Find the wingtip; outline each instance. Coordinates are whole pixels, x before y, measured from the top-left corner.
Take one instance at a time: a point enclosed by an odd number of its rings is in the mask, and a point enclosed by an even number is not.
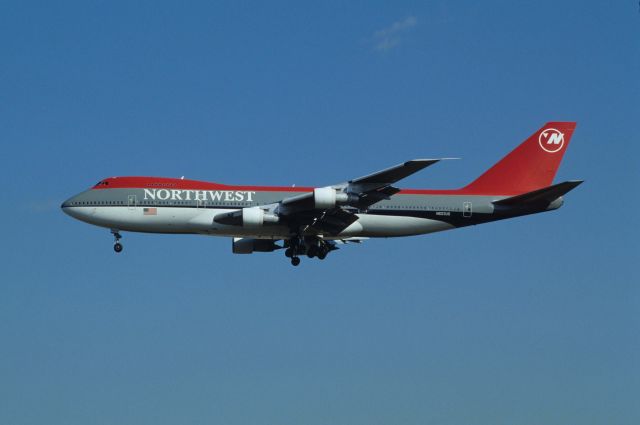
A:
[[[413,159],[406,162],[436,162],[444,160],[458,160],[462,158],[450,157],[445,157],[443,158],[425,158]]]

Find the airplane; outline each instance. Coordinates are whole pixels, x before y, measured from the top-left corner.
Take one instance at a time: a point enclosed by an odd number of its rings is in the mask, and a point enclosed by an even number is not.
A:
[[[122,231],[174,234],[196,234],[231,237],[233,254],[250,254],[256,252],[272,252],[283,248],[292,265],[298,266],[302,255],[322,260],[339,245],[352,242],[359,243],[368,238],[396,237],[426,234],[554,210],[563,206],[563,196],[584,181],[573,180],[552,184],[556,173],[576,126],[576,122],[548,122],[502,159],[469,184],[459,189],[436,190],[420,189],[400,189],[394,186],[396,182],[444,159],[414,159],[378,172],[327,187],[237,186],[178,178],[150,177],[111,177],[100,181],[93,187],[65,201],[61,206],[64,212],[74,218],[98,226],[110,229],[114,237],[114,249],[117,254],[124,249],[120,241]]]

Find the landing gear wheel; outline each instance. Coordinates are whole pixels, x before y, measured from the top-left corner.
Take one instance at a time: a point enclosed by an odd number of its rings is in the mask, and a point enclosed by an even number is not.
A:
[[[291,259],[291,263],[293,266],[297,266],[299,265],[301,260],[300,259],[299,257],[292,257]]]
[[[287,248],[285,251],[285,256],[289,258],[293,257],[293,252],[292,248]]]
[[[122,237],[117,229],[111,229],[111,233],[113,234],[114,238],[114,250],[116,253],[120,253],[123,249],[123,247],[121,243],[119,243],[119,241]]]
[[[323,249],[323,251],[319,252],[317,256],[319,258],[317,259],[324,260],[326,258],[327,252],[326,253]]]

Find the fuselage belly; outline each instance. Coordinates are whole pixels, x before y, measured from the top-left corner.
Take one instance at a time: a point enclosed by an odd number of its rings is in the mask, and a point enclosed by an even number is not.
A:
[[[216,215],[235,211],[235,209],[180,208],[168,207],[154,208],[153,215],[148,212],[149,208],[121,206],[71,206],[64,209],[68,214],[79,220],[102,227],[126,231],[150,233],[198,234],[233,237],[252,237],[282,239],[290,237],[290,229],[286,226],[276,224],[257,228],[246,228],[221,224],[214,221]],[[334,237],[392,237],[425,234],[454,228],[454,226],[446,222],[427,218],[358,213],[358,219]],[[330,240],[332,235],[326,235]]]

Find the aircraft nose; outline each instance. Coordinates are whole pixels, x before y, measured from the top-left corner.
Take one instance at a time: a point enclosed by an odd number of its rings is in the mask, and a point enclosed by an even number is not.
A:
[[[70,215],[70,210],[72,203],[72,198],[69,198],[62,203],[60,207],[65,214]]]
[[[77,218],[77,211],[78,209],[76,205],[76,201],[78,197],[78,195],[71,197],[63,202],[60,207],[64,213],[71,216],[75,218]]]

